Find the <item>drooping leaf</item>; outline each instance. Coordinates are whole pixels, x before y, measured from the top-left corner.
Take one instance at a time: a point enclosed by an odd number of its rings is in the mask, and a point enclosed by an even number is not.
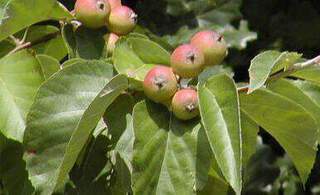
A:
[[[35,0],[31,1],[27,0],[0,0],[0,41],[12,34],[13,34],[35,23],[46,20],[53,19],[57,20],[64,19],[72,19],[72,15],[59,3],[55,0]]]
[[[185,121],[180,121],[169,114],[165,107],[149,102],[142,101],[135,106],[133,114],[133,125],[135,137],[133,160],[133,180],[132,178],[133,193],[142,194],[195,194],[199,183],[204,182],[203,177],[207,175],[210,164],[209,147],[206,143],[203,129],[197,120]]]
[[[274,51],[270,50],[262,53],[256,56],[251,62],[250,69],[249,68],[250,84],[248,92],[249,93],[251,93],[256,90],[260,88],[264,85],[271,73],[278,71],[282,69],[286,69],[292,65],[298,60],[301,58],[301,55],[297,53],[291,52],[282,52]]]
[[[122,75],[117,76],[112,79],[113,75],[113,67],[101,61],[83,61],[71,66],[66,67],[46,81],[40,88],[34,104],[28,116],[27,128],[25,134],[25,144],[27,151],[34,151],[34,154],[26,153],[25,158],[27,162],[27,167],[33,186],[42,194],[49,194],[62,187],[67,177],[70,170],[76,161],[79,153],[87,141],[90,134],[99,121],[105,110],[112,102],[127,86],[127,79]]]
[[[43,55],[37,55],[36,58],[38,59],[39,63],[41,66],[42,71],[45,78],[46,79],[47,79],[55,73],[60,70],[60,64],[58,60],[50,56],[41,54]]]
[[[13,140],[8,139],[0,133],[0,157],[1,161],[0,166],[0,180],[2,183],[4,188],[8,194],[18,194],[31,195],[33,191],[32,186],[28,178],[28,173],[26,170],[26,165],[22,158],[23,154],[23,148],[22,144]]]
[[[281,95],[266,89],[260,89],[249,95],[241,94],[240,98],[242,111],[244,112],[260,126],[269,132],[281,145],[286,151],[294,163],[303,182],[305,182],[313,166],[316,154],[317,136],[317,124],[313,117],[300,105],[289,99]]]
[[[225,75],[218,75],[209,79],[204,85],[200,86],[198,90],[199,98],[199,103],[202,122],[205,128],[207,134],[211,149],[214,152],[215,158],[223,174],[227,181],[232,187],[237,194],[241,194],[242,182],[242,156],[241,148],[242,143],[240,121],[239,100],[235,84],[231,78]]]
[[[8,55],[0,60],[0,117],[0,130],[6,137],[15,140],[22,142],[25,126],[25,122],[26,116],[33,101],[36,93],[39,87],[44,80],[43,74],[39,63],[36,57],[27,51],[23,49],[22,51],[15,53],[11,55]]]

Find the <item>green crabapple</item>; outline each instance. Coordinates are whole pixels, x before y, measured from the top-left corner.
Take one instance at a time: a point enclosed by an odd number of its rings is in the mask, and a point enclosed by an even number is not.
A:
[[[204,66],[204,57],[202,53],[199,49],[194,46],[190,44],[184,44],[182,45],[181,45],[175,49],[171,56],[171,66],[174,72],[175,73],[183,78],[191,78],[196,76],[203,70]]]
[[[178,88],[178,83],[176,77],[171,68],[166,66],[161,65],[157,65],[151,69],[147,74],[145,77],[143,84],[144,91],[146,96],[152,100],[158,103],[166,103],[174,95]]]
[[[227,45],[224,39],[223,40],[223,36],[214,31],[207,30],[205,31],[201,31],[197,33],[191,38],[191,42],[190,43],[198,48],[203,52],[205,59],[205,65],[207,66],[220,64],[224,59],[227,55]]]
[[[132,31],[135,27],[137,22],[137,14],[130,8],[126,6],[120,6],[111,10],[111,11],[107,25],[110,31],[114,33],[119,35],[123,35],[127,34]]]
[[[75,10],[74,8],[75,16],[75,17],[85,26],[89,28],[99,28],[104,26],[105,25],[110,13],[110,6],[107,0],[77,0],[75,4]]]
[[[182,89],[178,91],[177,91],[172,100],[171,107],[173,112],[176,117],[182,120],[189,120],[198,116],[199,114],[198,102],[198,98],[197,91],[193,89],[189,88],[185,88],[187,89]]]

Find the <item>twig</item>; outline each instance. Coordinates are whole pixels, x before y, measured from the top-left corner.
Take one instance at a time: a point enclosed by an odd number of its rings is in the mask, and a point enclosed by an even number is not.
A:
[[[34,41],[35,42],[24,42],[25,40],[22,42],[19,40],[19,41],[18,45],[15,45],[17,46],[6,55],[8,55],[12,54],[23,49],[29,48],[36,45],[43,43],[52,39],[58,36],[60,32],[58,31],[59,32],[55,32],[47,35],[39,39]],[[10,36],[11,39],[16,39],[18,40],[17,38],[13,37],[13,38]]]
[[[320,55],[312,59],[308,60],[304,62],[297,63],[291,66],[291,67],[284,71],[276,73],[272,75],[267,79],[266,84],[267,84],[273,81],[289,76],[294,73],[298,71],[315,65],[320,66]],[[247,92],[249,88],[249,85],[248,85],[246,86],[245,86],[237,88],[238,92]]]
[[[12,50],[6,55],[10,55],[18,51],[31,46],[31,42],[27,42],[21,45],[16,46],[13,50]]]

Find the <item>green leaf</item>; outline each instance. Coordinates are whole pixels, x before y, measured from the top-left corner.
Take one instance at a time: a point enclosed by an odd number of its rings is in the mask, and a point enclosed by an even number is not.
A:
[[[237,194],[241,194],[242,182],[242,159],[241,148],[242,142],[241,137],[240,116],[238,95],[234,81],[229,77],[225,75],[219,75],[213,77],[198,89],[200,111],[203,125],[204,125],[212,151],[213,151],[218,164],[225,178]]]
[[[211,24],[218,24],[223,26],[230,23],[236,19],[237,19],[243,16],[242,15],[240,11],[241,3],[242,5],[242,0],[216,0],[216,5],[215,9],[211,9],[208,11],[202,14],[197,16],[197,19],[199,26],[203,27],[207,26]]]
[[[12,50],[15,48],[15,44],[10,39],[6,39],[0,42],[0,58],[4,57],[6,55]]]
[[[25,128],[25,122],[26,116],[32,103],[33,103],[34,97],[39,87],[44,80],[41,69],[41,66],[35,56],[25,50],[21,51],[5,57],[0,60],[0,108],[1,106],[0,115],[0,131],[7,137],[14,140],[22,141]]]
[[[115,68],[119,73],[124,74],[133,79],[137,82],[141,82],[144,78],[146,73],[156,64],[169,65],[170,63],[170,54],[166,50],[156,43],[152,41],[145,38],[140,38],[136,36],[130,36],[126,38],[121,38],[117,43],[114,52],[113,56],[113,60]]]
[[[66,61],[61,65],[63,69],[64,68],[68,66],[72,66],[71,65],[83,62],[87,61],[85,59],[77,58],[72,58]]]
[[[47,79],[55,73],[59,71],[60,69],[60,64],[58,60],[50,56],[46,55],[37,55],[36,57],[39,62],[39,63],[41,66],[42,71],[45,78],[46,79]]]
[[[257,138],[259,130],[259,126],[251,119],[249,117],[246,113],[242,112],[241,113],[241,126],[242,146],[242,159],[243,169],[245,169],[247,164],[254,153],[256,152]]]
[[[133,50],[137,56],[141,59],[142,59],[145,64],[150,64],[154,63],[166,65],[170,65],[170,53],[163,48],[158,44],[157,43],[147,39],[143,38],[141,38],[129,37],[128,40]]]
[[[70,174],[71,179],[74,184],[73,192],[70,192],[68,188],[64,194],[68,194],[72,195],[77,194],[81,192],[80,194],[110,194],[109,189],[107,189],[109,182],[107,178],[111,176],[112,167],[109,156],[105,152],[109,152],[107,148],[109,140],[107,136],[103,132],[97,136],[92,138],[91,142],[88,143],[88,146],[85,151],[85,158],[79,166],[75,166]]]
[[[228,195],[229,189],[229,185],[224,181],[217,177],[216,176],[213,172],[213,170],[210,170],[207,184],[206,185],[199,193],[196,194],[201,195]]]
[[[104,116],[104,120],[106,121],[108,128],[108,132],[111,136],[111,140],[112,144],[117,145],[122,145],[119,142],[120,137],[124,136],[123,132],[128,131],[129,126],[128,125],[128,117],[127,115],[132,113],[133,108],[134,104],[134,98],[131,96],[127,94],[122,94],[110,105],[106,111]]]
[[[133,118],[134,135],[135,135],[133,163],[133,172],[132,185],[134,194],[182,194],[186,195],[195,193],[199,186],[202,186],[208,172],[210,164],[210,152],[203,129],[197,120],[185,121],[181,121],[171,116],[165,107],[149,102],[144,101],[139,103],[134,107]]]
[[[199,83],[203,83],[207,80],[211,78],[212,76],[220,74],[226,74],[230,76],[231,77],[233,77],[234,74],[231,68],[230,67],[226,67],[221,65],[216,65],[214,66],[207,67],[198,75],[198,79]]]
[[[4,39],[10,35],[15,33],[35,23],[46,20],[53,19],[57,20],[64,19],[71,19],[72,15],[59,3],[55,0],[35,0],[31,1],[27,0],[0,0],[0,41]]]
[[[1,161],[0,166],[0,179],[1,183],[6,191],[10,194],[17,194],[31,195],[33,191],[32,185],[28,179],[28,173],[25,168],[25,162],[22,158],[23,152],[23,148],[22,144],[13,140],[8,139],[0,133],[0,157]]]
[[[75,57],[86,59],[103,59],[106,57],[106,53],[104,49],[105,45],[105,41],[103,36],[105,35],[105,31],[103,30],[95,30],[86,28],[82,26],[81,26],[74,31],[72,25],[66,25],[63,29],[63,37],[67,45],[69,56],[71,58],[77,58]]]
[[[278,71],[282,69],[286,69],[292,65],[299,59],[301,58],[301,55],[296,53],[283,52],[281,53],[277,51],[266,51],[256,56],[251,62],[250,69],[249,68],[250,84],[248,92],[249,93],[251,93],[256,90],[260,88],[264,85],[271,73]]]
[[[131,161],[132,163],[133,150],[134,140],[133,119],[131,115],[127,114],[126,118],[126,122],[127,126],[125,130],[121,136],[115,148],[115,152],[117,152],[116,157],[117,158],[115,166],[116,177],[116,181],[114,185],[112,186],[113,190],[113,192],[118,192],[119,194],[123,194],[131,192],[131,182],[132,166]]]
[[[241,108],[248,116],[272,135],[281,145],[286,151],[294,163],[303,182],[307,180],[309,174],[313,166],[316,154],[317,136],[317,126],[316,122],[313,118],[303,107],[291,100],[281,95],[266,89],[260,89],[249,95],[241,94],[240,98],[241,102]]]
[[[300,105],[310,113],[318,124],[318,130],[320,130],[320,102],[317,102],[319,99],[318,95],[320,95],[319,91],[320,87],[316,85],[311,84],[311,83],[299,80],[295,81],[282,79],[275,82],[270,83],[269,87],[267,88],[274,92],[286,97],[292,100],[296,103]]]
[[[35,45],[33,48],[37,54],[43,54],[54,57],[55,58],[60,61],[61,60],[67,55],[67,50],[63,39],[61,35],[58,35],[54,38],[49,40],[49,41]]]
[[[315,66],[315,67],[306,68],[298,71],[290,75],[291,76],[302,79],[315,82],[320,83],[320,67]]]
[[[60,60],[67,55],[67,49],[64,42],[60,32],[60,29],[54,26],[48,25],[36,25],[29,27],[27,30],[25,29],[15,34],[14,36],[21,40],[26,32],[26,34],[27,34],[25,42],[32,42],[33,44],[34,45],[30,48],[33,48],[37,54],[45,54],[54,57],[58,60]]]
[[[33,150],[36,154],[25,154],[25,158],[27,162],[27,167],[33,186],[43,194],[50,194],[63,186],[70,170],[76,161],[81,150],[87,141],[90,134],[97,124],[106,109],[112,102],[128,85],[126,77],[122,75],[117,76],[112,79],[113,73],[113,67],[101,61],[83,61],[63,69],[44,83],[39,90],[37,97],[28,116],[27,128],[25,134],[25,143],[27,150]]]

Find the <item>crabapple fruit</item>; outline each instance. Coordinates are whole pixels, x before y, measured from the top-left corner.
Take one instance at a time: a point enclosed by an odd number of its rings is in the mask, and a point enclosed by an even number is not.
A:
[[[157,65],[151,69],[147,74],[145,77],[143,84],[144,91],[146,96],[152,100],[158,103],[165,103],[174,95],[178,88],[178,83],[175,75],[170,67],[159,65]]]
[[[204,66],[204,56],[200,50],[194,46],[190,44],[184,44],[182,45],[181,45],[175,49],[171,56],[171,65],[174,72],[183,78],[191,78],[196,76],[203,70]]]
[[[107,0],[77,0],[75,4],[75,10],[74,8],[75,16],[84,26],[85,26],[89,28],[99,28],[105,25],[110,13],[110,6]]]
[[[114,33],[119,35],[123,35],[127,34],[132,31],[135,27],[137,22],[137,14],[130,8],[126,6],[120,6],[111,10],[111,11],[107,25],[110,31]]]
[[[198,116],[199,114],[198,102],[198,98],[197,91],[193,89],[188,88],[186,89],[182,89],[178,91],[177,91],[172,100],[172,104],[171,104],[174,115],[178,118],[182,120],[189,120]]]
[[[223,36],[214,31],[207,30],[205,31],[201,31],[197,33],[191,38],[191,42],[190,43],[198,48],[203,52],[205,59],[205,65],[207,66],[220,64],[224,59],[227,55],[228,51],[227,50],[227,45],[224,39],[223,40]]]

